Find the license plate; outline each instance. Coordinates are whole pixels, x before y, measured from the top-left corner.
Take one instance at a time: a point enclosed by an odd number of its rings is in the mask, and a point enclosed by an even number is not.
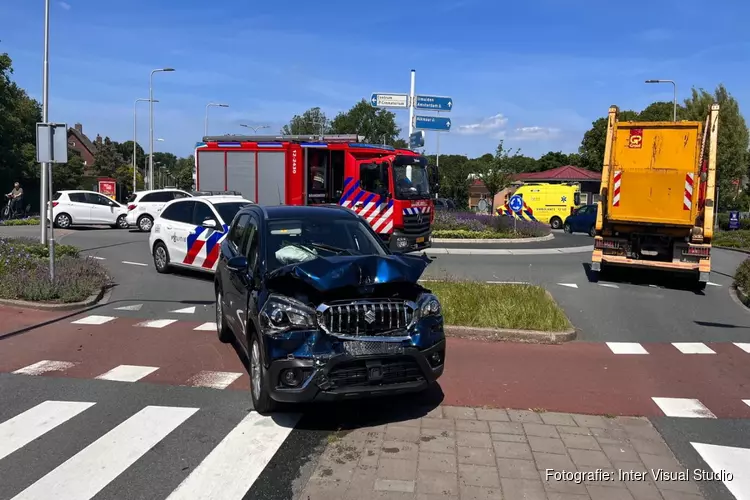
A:
[[[418,243],[422,243],[426,240],[425,239],[424,237],[420,237],[416,239],[416,242]]]
[[[355,356],[384,355],[387,354],[403,354],[404,350],[403,346],[399,343],[377,342],[371,342],[349,341],[344,343],[344,351],[348,354]]]

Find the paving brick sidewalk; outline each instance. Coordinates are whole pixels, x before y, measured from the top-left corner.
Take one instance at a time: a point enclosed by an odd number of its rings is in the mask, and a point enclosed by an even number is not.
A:
[[[476,500],[495,499],[518,500],[614,500],[703,499],[694,481],[654,481],[649,471],[659,469],[674,472],[684,472],[665,442],[646,418],[620,418],[513,410],[481,409],[441,406],[424,417],[334,434],[298,500]],[[548,478],[548,468],[560,473],[590,473],[584,480]],[[629,480],[618,477],[619,470],[644,474],[642,478],[633,477]]]

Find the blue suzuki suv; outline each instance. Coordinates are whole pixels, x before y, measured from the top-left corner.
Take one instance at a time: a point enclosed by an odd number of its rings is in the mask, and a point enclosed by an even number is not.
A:
[[[236,342],[246,356],[254,408],[261,413],[272,412],[278,402],[294,403],[421,391],[434,384],[443,373],[446,347],[442,311],[438,298],[417,282],[430,261],[426,255],[392,254],[364,218],[344,207],[330,206],[305,207],[249,205],[238,212],[221,247],[221,253],[215,277],[216,321],[219,339],[224,342]]]

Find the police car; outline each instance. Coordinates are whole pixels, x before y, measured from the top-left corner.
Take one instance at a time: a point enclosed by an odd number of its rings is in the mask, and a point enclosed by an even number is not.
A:
[[[173,267],[189,268],[214,273],[219,258],[220,244],[227,236],[228,228],[237,212],[243,207],[254,202],[237,195],[214,195],[176,199],[166,204],[153,224],[149,239],[149,247],[157,272],[166,273]]]

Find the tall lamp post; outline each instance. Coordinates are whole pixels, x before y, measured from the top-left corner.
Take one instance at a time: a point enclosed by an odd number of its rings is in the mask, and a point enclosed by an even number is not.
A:
[[[259,126],[255,127],[250,125],[244,124],[240,124],[241,127],[252,129],[254,133],[257,133],[258,130],[270,128],[270,126],[266,125]]]
[[[134,117],[133,140],[133,156],[132,160],[133,166],[133,192],[137,191],[137,166],[136,162],[137,150],[137,103],[149,101],[150,99],[140,98],[135,100],[134,105]],[[155,102],[159,102],[157,99]]]
[[[652,79],[644,81],[647,84],[672,83],[673,87],[673,121],[677,122],[677,89],[676,84],[673,80],[657,79]]]
[[[49,60],[50,6],[50,0],[45,0],[44,32],[43,80],[42,113],[42,122],[47,124],[49,112]],[[48,170],[51,174],[51,165],[42,162],[40,176],[41,185],[40,202],[40,214],[50,211],[49,220],[50,228],[53,228],[52,208],[50,203],[48,203],[48,189],[51,194],[52,186],[52,182],[51,175],[48,176]],[[47,245],[47,226],[43,214],[40,221],[41,231],[41,243]]]
[[[153,113],[153,77],[155,73],[162,72],[174,72],[174,68],[163,68],[152,70],[150,74],[149,87],[149,100],[150,122],[150,128],[149,141],[150,145],[149,160],[148,185],[149,189],[153,189],[153,131],[154,124]]]
[[[205,118],[204,127],[204,136],[208,136],[208,111],[210,107],[217,107],[228,108],[229,106],[228,104],[214,103],[208,103],[206,106]]]

